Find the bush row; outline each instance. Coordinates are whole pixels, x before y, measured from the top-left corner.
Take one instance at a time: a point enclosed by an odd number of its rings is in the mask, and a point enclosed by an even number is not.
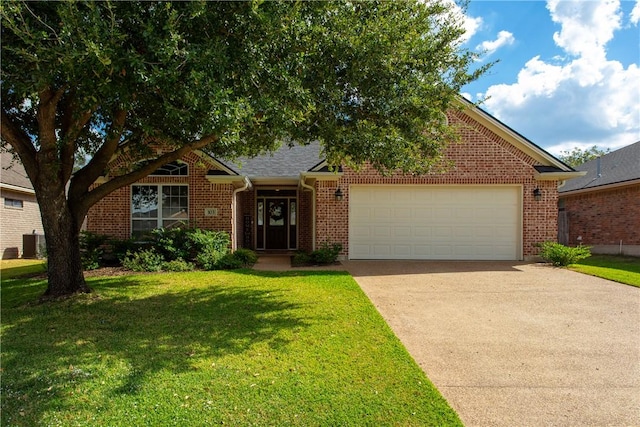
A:
[[[253,251],[246,249],[240,249],[232,253],[229,252],[230,240],[229,235],[225,232],[212,231],[193,228],[155,229],[145,241],[111,239],[106,236],[90,232],[82,232],[80,238],[83,266],[87,270],[95,269],[107,265],[121,265],[126,268],[135,271],[189,271],[197,268],[205,270],[226,269],[232,269],[252,266],[257,260],[257,256]]]
[[[334,243],[324,242],[318,249],[309,253],[302,251],[298,251],[293,257],[292,262],[292,266],[328,265],[332,264],[337,261],[338,256],[342,249],[342,245],[339,243]]]

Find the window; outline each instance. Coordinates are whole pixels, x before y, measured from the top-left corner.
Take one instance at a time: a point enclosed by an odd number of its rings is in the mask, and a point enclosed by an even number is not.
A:
[[[152,230],[158,228],[170,228],[179,226],[188,222],[188,186],[184,185],[133,185],[131,192],[132,237],[143,237]]]
[[[188,176],[188,165],[183,162],[178,160],[167,164],[162,166],[155,171],[150,175],[154,176]]]
[[[22,209],[23,207],[23,200],[5,198],[4,201],[4,206],[10,208]]]

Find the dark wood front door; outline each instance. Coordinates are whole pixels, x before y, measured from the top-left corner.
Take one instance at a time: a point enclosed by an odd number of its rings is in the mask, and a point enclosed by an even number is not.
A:
[[[265,233],[266,249],[288,249],[289,245],[288,238],[289,218],[288,220],[289,203],[289,199],[266,199],[266,210]]]

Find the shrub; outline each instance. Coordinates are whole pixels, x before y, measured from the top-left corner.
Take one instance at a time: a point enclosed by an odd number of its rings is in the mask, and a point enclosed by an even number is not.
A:
[[[174,272],[183,272],[190,271],[194,270],[195,266],[191,263],[183,260],[184,259],[177,259],[175,260],[167,261],[163,263],[162,268],[164,270]]]
[[[122,264],[124,260],[129,254],[137,252],[143,249],[149,249],[149,244],[136,241],[133,239],[127,239],[123,240],[115,239],[109,240],[110,254],[105,254],[105,258],[109,261],[116,263]]]
[[[197,229],[193,229],[188,231],[188,239],[191,249],[196,253],[195,260],[200,267],[206,270],[212,270],[216,269],[216,265],[220,260],[224,256],[229,252],[230,238],[228,234],[224,232],[220,232]]]
[[[297,267],[309,265],[311,264],[311,255],[306,252],[302,251],[298,251],[293,255],[292,260],[292,266]]]
[[[547,241],[538,245],[541,247],[540,256],[545,260],[551,263],[555,266],[565,266],[576,263],[578,261],[587,258],[591,256],[590,247],[585,246],[569,247],[555,242]]]
[[[217,262],[216,267],[218,269],[227,269],[225,270],[244,268],[253,266],[257,262],[258,258],[257,254],[253,251],[248,249],[243,249],[241,248],[232,253],[228,253],[225,255]]]
[[[127,269],[138,272],[156,272],[161,271],[165,262],[161,254],[159,254],[153,249],[146,249],[134,253],[128,252],[122,261],[122,265]]]
[[[310,256],[312,262],[318,264],[323,265],[335,263],[339,254],[342,249],[342,245],[338,243],[329,244],[328,242],[324,242],[320,248],[312,252]]]
[[[220,258],[216,264],[216,269],[229,270],[242,268],[243,266],[242,261],[231,253],[228,253],[221,258]]]
[[[190,253],[189,230],[178,227],[176,228],[162,228],[156,229],[151,232],[151,240],[150,244],[155,248],[158,253],[162,254],[165,259],[170,261],[179,259],[186,260],[191,258]]]
[[[82,231],[79,237],[79,241],[82,265],[85,270],[93,270],[98,268],[102,265],[103,257],[105,250],[105,246],[108,240],[107,236],[87,231]]]
[[[249,249],[244,248],[240,248],[235,251],[232,255],[241,262],[242,267],[250,267],[254,265],[258,261],[258,257],[256,253]]]

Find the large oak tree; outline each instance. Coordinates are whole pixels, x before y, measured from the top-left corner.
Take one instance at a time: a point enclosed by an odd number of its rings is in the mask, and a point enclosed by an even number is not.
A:
[[[2,145],[18,156],[32,182],[41,211],[47,245],[49,297],[90,291],[83,278],[78,240],[81,224],[90,207],[114,190],[134,182],[194,149],[204,149],[221,158],[256,154],[276,148],[281,142],[302,144],[319,140],[330,163],[356,166],[368,161],[382,171],[426,172],[440,160],[445,145],[457,137],[442,115],[455,104],[460,87],[478,77],[485,69],[472,70],[474,55],[461,47],[463,29],[450,1],[296,2],[280,1],[226,2],[2,2],[1,129]],[[124,152],[134,160],[129,169],[110,170],[111,161]],[[166,149],[161,155],[150,149],[150,143],[163,145]],[[108,175],[110,179],[98,185],[97,178]],[[74,172],[74,164],[84,165]]]

